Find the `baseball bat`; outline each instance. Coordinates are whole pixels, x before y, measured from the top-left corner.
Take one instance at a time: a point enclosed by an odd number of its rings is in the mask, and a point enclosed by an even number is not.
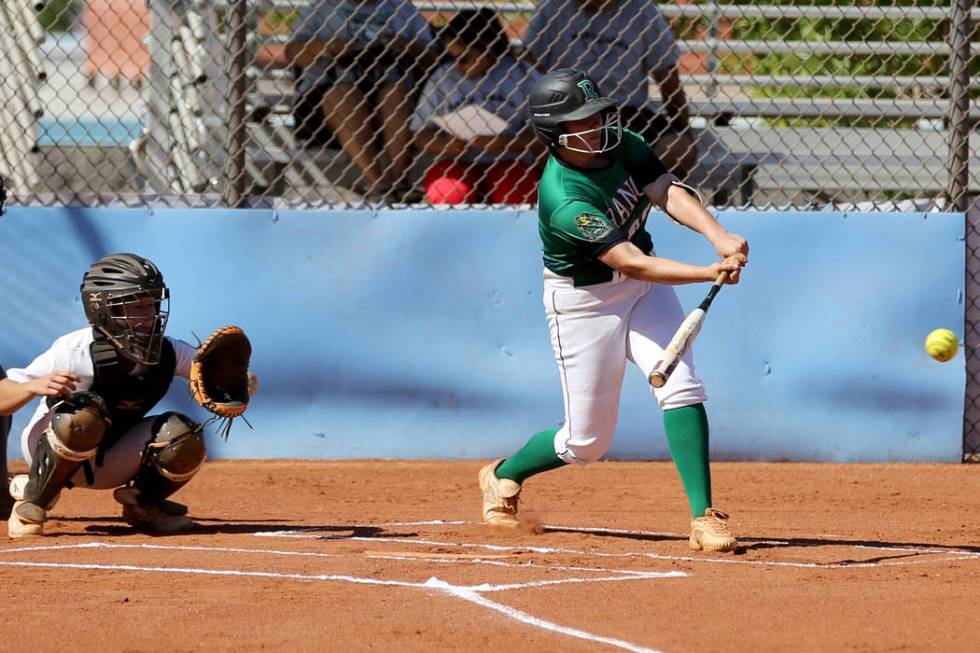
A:
[[[724,271],[717,278],[700,305],[686,316],[665,348],[663,357],[655,366],[647,378],[653,388],[662,388],[700,332],[707,312],[713,300],[729,275],[729,271]]]

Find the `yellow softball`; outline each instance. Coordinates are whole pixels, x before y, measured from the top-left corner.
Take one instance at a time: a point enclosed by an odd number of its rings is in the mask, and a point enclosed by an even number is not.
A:
[[[936,360],[942,362],[946,362],[952,359],[957,353],[959,344],[958,339],[954,332],[945,328],[938,328],[929,333],[925,341],[925,349],[928,354]]]

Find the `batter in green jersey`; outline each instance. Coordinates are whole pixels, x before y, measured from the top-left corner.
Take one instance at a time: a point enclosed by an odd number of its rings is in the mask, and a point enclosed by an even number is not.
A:
[[[646,143],[636,134],[624,130],[621,142],[607,153],[604,168],[585,170],[579,169],[556,157],[550,157],[539,187],[539,229],[543,245],[545,266],[556,274],[573,279],[578,287],[613,280],[613,270],[599,259],[599,255],[613,245],[629,240],[647,255],[652,251],[652,241],[644,226],[651,201],[641,189],[667,172]]]
[[[514,456],[491,463],[480,470],[484,522],[493,526],[518,526],[518,499],[524,482],[533,475],[569,464],[589,464],[605,455],[614,437],[626,361],[636,364],[647,377],[663,355],[664,347],[685,316],[672,285],[712,281],[728,271],[727,284],[737,284],[749,250],[747,240],[724,229],[676,177],[670,174],[639,135],[622,129],[615,101],[601,95],[592,78],[580,70],[560,69],[543,76],[529,94],[530,125],[551,151],[539,188],[539,227],[544,259],[544,305],[563,391],[566,418],[561,429],[538,432]],[[663,387],[652,390],[661,406],[669,446],[691,507],[690,546],[696,550],[733,551],[737,545],[725,513],[712,507],[705,391],[694,370],[693,352],[689,351]],[[645,222],[654,203],[677,222],[704,235],[721,260],[707,265],[688,264],[656,256]]]

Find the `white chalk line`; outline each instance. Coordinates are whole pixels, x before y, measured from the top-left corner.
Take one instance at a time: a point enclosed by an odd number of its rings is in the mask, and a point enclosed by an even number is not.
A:
[[[463,560],[449,557],[443,558],[427,557],[423,561],[439,564],[471,564],[529,569],[543,569],[559,571],[579,571],[599,573],[626,574],[634,574],[639,575],[669,573],[679,573],[686,576],[685,572],[658,572],[632,569],[614,569],[598,567],[587,567],[560,565],[542,564],[533,561],[521,562],[503,562],[505,561],[479,558],[474,558]],[[371,554],[372,559],[397,560],[419,562],[420,558],[415,556],[394,554],[386,555]]]
[[[819,563],[739,560],[693,556],[669,556],[647,552],[613,553],[589,552],[551,547],[510,546],[470,543],[453,543],[429,540],[390,538],[384,538],[384,541],[422,544],[429,546],[451,546],[485,548],[496,550],[507,550],[597,556],[631,557],[638,556],[661,560],[725,564],[806,568],[868,568],[880,566],[898,566],[936,562],[941,560],[911,561],[888,561],[861,563]],[[840,544],[845,546],[876,551],[943,555],[956,557],[943,559],[959,559],[980,558],[980,552],[944,548],[879,546],[863,544]],[[543,525],[544,530],[620,535],[636,535],[653,537],[687,538],[679,534],[636,530],[550,525]],[[316,539],[321,536],[313,534],[317,529],[313,527],[288,530],[270,531],[253,533],[259,537],[279,537],[295,539]],[[389,523],[381,525],[445,525],[476,524],[476,522],[460,521],[427,520],[418,522]],[[753,542],[781,546],[792,546],[791,542],[784,540],[753,540]],[[357,536],[347,539],[381,541],[380,538]]]
[[[636,530],[603,528],[601,527],[584,527],[549,525],[543,525],[544,532],[577,532],[589,534],[614,535],[637,536],[656,538],[668,538],[678,540],[688,539],[688,535],[684,534]],[[775,546],[790,546],[791,542],[784,540],[760,540],[754,539],[750,541],[754,544],[765,544]]]
[[[665,537],[686,539],[687,535],[639,530],[616,529],[597,527],[585,527],[550,525],[544,525],[543,529],[555,532],[567,531],[589,533],[616,535],[636,535],[650,537]],[[929,554],[950,554],[980,557],[980,552],[970,551],[959,549],[935,548],[928,545],[918,546],[895,546],[860,544],[842,544],[837,545],[882,551],[911,552]],[[766,540],[752,539],[751,544],[763,544],[777,546],[794,546],[792,542],[787,540],[779,539]],[[832,541],[827,543],[797,544],[795,546],[823,546],[835,545]],[[834,535],[839,538],[844,536]]]
[[[183,568],[145,567],[126,565],[82,565],[75,563],[10,563],[0,562],[0,566],[65,567],[69,568],[227,575],[317,581],[329,580],[365,584],[410,587],[433,587],[433,580],[455,590],[447,592],[459,598],[496,611],[525,624],[562,634],[607,644],[632,651],[654,650],[630,643],[587,633],[548,622],[482,597],[477,593],[542,587],[571,582],[603,582],[684,576],[684,572],[645,572],[634,570],[608,570],[613,573],[623,573],[629,575],[581,579],[575,578],[504,585],[455,586],[433,578],[426,584],[361,578],[343,575],[318,575]],[[972,551],[855,545],[861,548],[919,553],[954,554],[942,560],[838,564],[816,563],[775,563],[760,561],[739,561],[683,556],[668,556],[646,553],[618,553],[587,552],[554,547],[525,547],[472,543],[457,543],[397,538],[355,537],[359,541],[398,541],[402,543],[497,550],[530,551],[604,557],[627,557],[638,556],[656,559],[785,566],[817,568],[844,568],[888,566],[933,562],[966,560],[977,555]],[[234,552],[319,557],[341,557],[346,554],[333,554],[233,547],[215,547],[139,544],[109,544],[97,542],[1,550],[7,553],[78,548],[137,548],[169,550]],[[525,567],[532,565],[489,560],[468,560],[432,559],[428,562],[465,564],[472,563]],[[540,569],[606,571],[598,568],[579,568],[551,565],[534,565]],[[298,531],[279,531],[272,533],[256,533],[257,536],[291,537]],[[381,556],[381,559],[406,559],[402,556]],[[307,532],[318,530],[311,528],[300,531]]]
[[[572,578],[497,585],[483,584],[475,586],[459,586],[473,591],[484,592],[495,592],[537,588],[567,584],[598,582],[615,582],[648,579],[673,578],[686,577],[684,572],[644,572],[636,575],[598,577],[586,578]]]
[[[605,576],[583,578],[575,577],[495,585],[485,583],[473,586],[459,585],[472,591],[490,592],[526,589],[573,583],[618,581],[686,577],[686,573],[678,571],[629,570],[517,563],[476,559],[472,560],[444,559],[425,559],[425,562],[435,562],[449,564],[467,564],[478,563],[526,569],[558,571],[583,571],[591,573],[605,573]],[[72,549],[149,549],[165,551],[224,552],[310,557],[354,558],[353,554],[331,554],[247,548],[141,544],[126,544],[91,542],[68,545],[53,545],[0,550],[0,553],[11,553],[67,550]],[[419,558],[395,555],[374,556],[371,558],[403,561],[420,562]],[[146,570],[159,571],[170,569],[182,572],[183,568],[160,567]],[[83,564],[79,563],[36,563],[41,566],[52,564]],[[328,580],[335,577],[313,576],[317,580]],[[29,563],[9,563],[21,566]],[[130,569],[129,565],[118,568]],[[307,577],[301,574],[295,578]],[[131,570],[141,569],[133,566]],[[248,575],[254,572],[243,572]],[[231,573],[225,570],[221,573]]]
[[[556,633],[604,644],[636,653],[661,653],[656,649],[645,647],[622,640],[598,635],[584,631],[559,625],[539,618],[509,606],[493,601],[470,589],[454,586],[434,578],[426,583],[427,587],[438,589],[456,597],[495,611],[523,623]]]
[[[579,550],[557,547],[502,545],[482,543],[465,543],[407,538],[378,538],[355,536],[347,539],[358,541],[365,541],[433,546],[483,549],[495,551],[524,551],[534,553],[616,558],[631,557],[640,557],[658,560],[709,564],[745,565],[752,566],[821,569],[851,569],[872,568],[884,566],[903,566],[915,564],[929,564],[941,561],[936,559],[924,560],[915,560],[835,563],[768,561],[696,556],[678,556],[645,552],[621,552],[617,553]],[[907,551],[923,554],[941,554],[963,560],[978,557],[974,552],[957,549],[907,549]],[[308,534],[309,528],[295,531],[275,531],[254,533],[260,537],[277,537],[293,539],[317,539],[318,535]],[[885,551],[902,549],[868,546],[867,549]]]
[[[28,547],[12,549],[0,549],[0,554],[63,550],[72,549],[146,549],[171,551],[218,552],[244,553],[296,557],[313,557],[350,558],[355,556],[351,554],[293,551],[257,548],[139,544],[90,542],[67,545],[55,545]],[[622,576],[631,576],[639,579],[652,578],[685,577],[687,573],[676,571],[666,572],[643,570],[542,564],[531,561],[523,562],[509,562],[485,559],[428,558],[424,559],[404,555],[393,554],[389,555],[371,555],[372,559],[464,565],[471,564],[538,570],[583,572],[613,574],[618,578]],[[484,584],[477,586],[482,591],[498,591],[492,586]],[[528,583],[527,587],[540,586],[535,583]],[[514,585],[507,585],[505,589],[514,589]]]
[[[963,550],[851,545],[863,549],[929,554],[945,554],[949,556],[938,560],[888,561],[868,563],[806,563],[749,561],[688,556],[670,556],[645,552],[610,553],[581,551],[556,547],[536,547],[447,542],[401,538],[375,538],[358,536],[344,539],[373,542],[395,542],[419,545],[485,549],[501,551],[525,551],[599,557],[642,557],[659,560],[764,566],[835,569],[867,568],[966,560],[976,557],[977,553]],[[636,572],[620,570],[630,576],[579,579],[575,578],[531,583],[503,585],[454,586],[436,579],[429,579],[455,589],[447,592],[459,598],[496,611],[525,624],[558,633],[602,643],[632,651],[648,651],[653,650],[627,642],[580,631],[542,620],[481,596],[479,592],[514,590],[573,582],[604,582],[669,577],[665,572]],[[271,572],[246,572],[234,570],[191,570],[126,566],[81,566],[71,563],[61,563],[75,568],[190,573],[213,573],[221,575],[260,576],[274,578],[304,580],[332,580],[368,584],[419,587],[419,584],[401,581],[383,581],[339,575],[282,574]],[[332,557],[344,554],[316,554],[312,552],[300,552],[219,547],[173,547],[161,545],[118,545],[119,547],[170,548],[181,550],[222,550],[230,552],[262,552],[280,555],[315,555],[319,557]],[[256,533],[255,536],[322,539],[322,535],[312,535],[318,528]],[[672,534],[579,527],[552,527],[583,532],[679,537]],[[445,522],[441,520],[430,520],[423,523],[393,523],[389,525],[455,525],[468,522]],[[52,566],[59,563],[0,563],[6,566]],[[479,563],[513,565],[498,561],[480,560]],[[441,563],[478,562],[441,559]],[[71,546],[116,546],[91,543]],[[41,550],[49,547],[28,547],[20,550]],[[771,544],[789,544],[775,539]],[[433,587],[431,582],[422,586]]]
[[[934,554],[953,554],[964,557],[980,557],[980,552],[957,549],[924,548],[914,547],[890,547],[875,545],[852,544],[851,546],[861,549],[868,549],[881,551],[908,552]]]
[[[308,557],[350,557],[346,554],[314,552],[307,552],[252,548],[173,545],[136,544],[93,542],[66,545],[56,545],[27,547],[11,549],[0,549],[0,554],[73,549],[99,548],[116,549],[141,549],[187,551],[222,552],[239,553],[255,553],[269,555]]]
[[[465,520],[446,520],[435,519],[431,520],[411,521],[403,521],[387,522],[379,524],[379,526],[405,526],[428,525],[463,525],[473,523]]]
[[[59,568],[63,569],[228,576],[308,581],[332,581],[368,585],[401,587],[430,590],[434,589],[482,607],[490,609],[526,625],[568,636],[640,653],[660,653],[656,650],[618,639],[607,637],[568,627],[539,618],[511,607],[485,598],[480,593],[548,586],[569,583],[606,582],[681,577],[687,576],[682,572],[632,572],[627,575],[596,578],[573,578],[505,585],[457,586],[433,577],[423,583],[376,579],[334,574],[305,574],[183,567],[171,567],[86,563],[19,561],[0,561],[0,567]],[[6,552],[61,550],[73,548],[144,548],[183,550],[239,551],[240,549],[157,545],[116,545],[101,543],[83,543],[75,545],[57,545],[49,547],[27,547]],[[241,549],[242,552],[255,552],[255,549]]]
[[[588,527],[553,525],[542,525],[546,531],[559,532],[563,531],[615,535],[635,535],[648,537],[677,538],[686,539],[686,535],[674,533],[628,529],[618,529],[598,527]],[[909,552],[933,554],[952,554],[970,557],[980,557],[980,552],[957,549],[933,548],[927,545],[906,547],[859,544],[842,544],[839,546],[850,546],[858,548],[884,551]],[[424,520],[412,522],[392,522],[380,524],[380,526],[441,525],[453,525],[478,524],[478,522],[459,520]],[[794,546],[791,541],[779,539],[765,540],[751,539],[752,544],[764,544],[774,546]],[[844,538],[839,534],[821,534],[828,537]],[[834,543],[821,544],[815,543],[802,546],[826,546]],[[311,529],[297,529],[302,532]],[[283,534],[289,531],[278,531]]]
[[[916,546],[895,546],[860,544],[849,544],[843,543],[836,546],[848,546],[856,548],[890,552],[907,552],[925,554],[955,555],[965,557],[980,557],[980,552],[951,548],[937,548],[928,545]],[[662,533],[646,531],[613,529],[590,527],[544,526],[545,529],[563,530],[590,533],[599,533],[617,535],[636,535],[656,537],[673,537],[678,538],[687,537],[677,534]],[[792,542],[785,540],[761,540],[753,539],[751,544],[764,544],[778,546],[794,546]],[[803,544],[802,546],[814,547],[836,545],[832,542],[824,543]]]
[[[305,574],[239,570],[229,569],[214,569],[187,567],[167,567],[89,563],[45,562],[29,561],[0,561],[0,566],[19,567],[59,568],[85,570],[122,571],[160,573],[252,577],[315,581],[335,581],[359,584],[393,586],[419,588],[425,587],[424,583],[416,583],[405,581],[382,580],[335,574]]]
[[[685,538],[688,536],[674,533],[624,529],[617,529],[597,527],[585,527],[550,525],[542,525],[543,530],[555,532],[565,531],[617,535],[637,535],[651,537],[674,538]],[[483,523],[464,520],[446,520],[435,519],[429,520],[394,522],[384,522],[377,526],[405,526],[428,525],[479,525]],[[790,542],[783,540],[753,540],[754,543],[762,543],[774,545],[790,545]],[[296,531],[307,531],[316,530],[315,528],[301,528]]]

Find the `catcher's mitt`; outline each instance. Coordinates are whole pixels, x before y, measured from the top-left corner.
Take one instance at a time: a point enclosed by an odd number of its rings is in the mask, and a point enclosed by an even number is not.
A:
[[[243,415],[250,400],[248,372],[252,348],[249,340],[240,327],[227,325],[214,331],[197,349],[191,368],[189,380],[189,389],[195,401],[218,418],[228,419],[222,430],[222,435],[227,438],[231,419]]]

